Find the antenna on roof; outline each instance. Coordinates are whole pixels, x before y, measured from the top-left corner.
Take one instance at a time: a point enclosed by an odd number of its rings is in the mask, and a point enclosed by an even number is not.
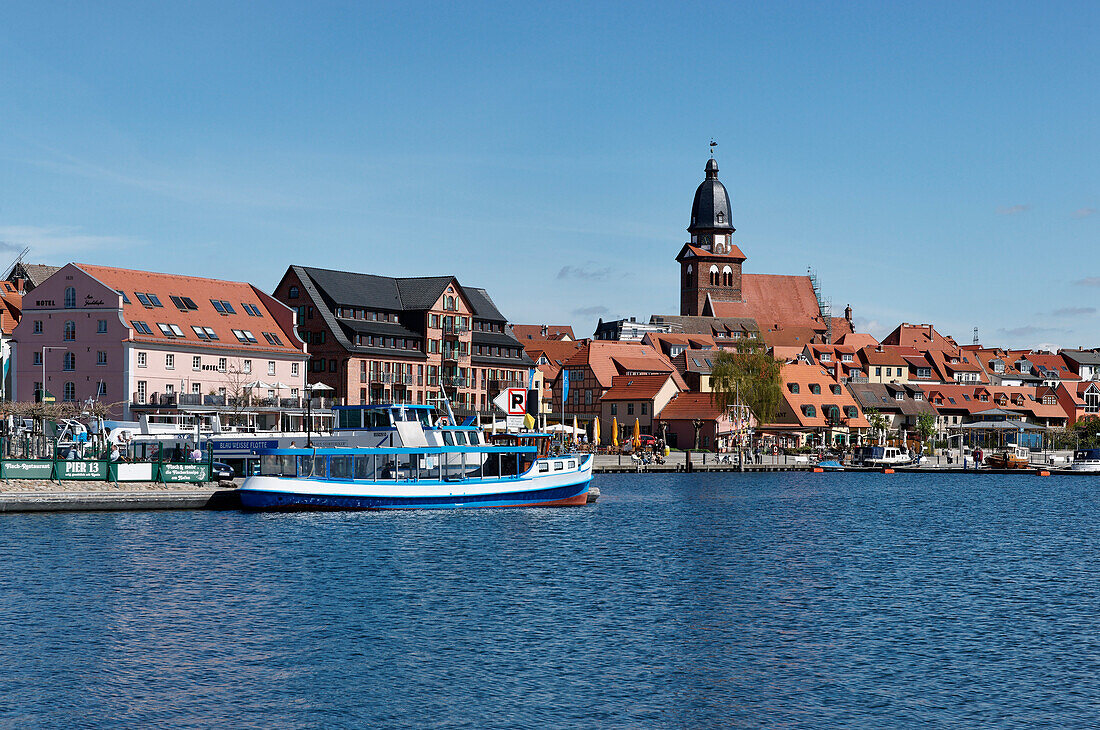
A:
[[[713,158],[715,149],[719,144],[712,138],[709,144],[711,158]]]
[[[6,268],[5,279],[9,276],[14,269],[16,265],[22,262],[24,258],[30,251],[30,247],[24,247],[15,260]]]

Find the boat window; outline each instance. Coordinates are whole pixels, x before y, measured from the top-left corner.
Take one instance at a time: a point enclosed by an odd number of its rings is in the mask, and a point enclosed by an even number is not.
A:
[[[564,467],[563,462],[554,462],[554,471],[558,471],[563,469]]]
[[[423,428],[429,428],[431,425],[431,414],[429,410],[425,409],[417,409],[415,413],[420,423]]]
[[[321,456],[317,456],[313,458],[313,469],[311,473],[312,476],[321,477],[325,477],[326,475],[325,457]]]
[[[339,428],[361,428],[362,424],[362,411],[355,409],[345,409],[339,411]]]
[[[469,441],[471,445],[478,445],[482,443],[480,435],[477,431],[472,431],[468,433],[469,437]]]
[[[549,464],[545,462],[540,462],[538,466],[538,470],[540,473],[549,471]]]
[[[568,468],[572,469],[576,468],[576,461],[572,460],[571,459],[568,463]]]
[[[365,427],[374,429],[387,428],[390,426],[389,418],[384,409],[372,409],[365,412]]]
[[[352,477],[351,464],[351,456],[334,456],[330,458],[329,470],[330,469],[330,478],[350,479]]]
[[[466,445],[466,437],[464,432],[460,431],[454,431],[454,437],[457,445]]]
[[[354,459],[354,467],[353,478],[358,479],[368,479],[373,477],[371,466],[371,457],[361,456],[356,456]]]
[[[454,446],[454,441],[451,432],[447,430],[441,431],[443,440],[445,445],[450,446]]]

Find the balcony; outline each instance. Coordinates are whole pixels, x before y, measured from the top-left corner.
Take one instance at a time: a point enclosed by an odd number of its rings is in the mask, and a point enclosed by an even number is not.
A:
[[[458,348],[443,347],[441,354],[442,360],[445,362],[457,362],[461,356]]]
[[[459,325],[457,324],[444,322],[442,326],[442,332],[444,337],[456,337],[469,332],[469,328],[463,325]]]

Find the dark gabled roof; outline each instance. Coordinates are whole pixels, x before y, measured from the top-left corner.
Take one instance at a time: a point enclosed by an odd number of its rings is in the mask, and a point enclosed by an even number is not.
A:
[[[390,337],[397,337],[417,339],[423,339],[423,333],[412,330],[399,323],[374,321],[370,320],[356,320],[338,319],[339,324],[349,333],[380,335]]]
[[[443,293],[448,284],[454,281],[453,277],[445,276],[441,277],[401,278],[395,280],[399,291],[402,309],[409,310],[426,310],[431,308]]]
[[[61,266],[56,266],[41,264],[30,264],[20,261],[13,266],[8,276],[8,280],[10,281],[17,277],[22,278],[28,283],[32,289],[40,285],[50,276],[60,270]]]
[[[306,267],[297,267],[313,281],[324,298],[335,304],[344,304],[376,309],[398,311],[403,309],[396,279],[380,276]]]
[[[1077,350],[1065,349],[1060,351],[1061,355],[1075,363],[1079,364],[1094,365],[1100,365],[1100,352],[1085,350]]]
[[[507,321],[505,317],[498,309],[485,289],[472,287],[462,287],[467,299],[473,308],[475,316],[480,319],[497,321],[502,322]]]
[[[517,348],[523,348],[522,344],[512,336],[506,333],[488,332],[474,330],[471,334],[471,339],[472,343],[486,345],[496,345]]]
[[[862,409],[876,408],[880,411],[898,412],[907,416],[914,416],[924,413],[936,414],[935,408],[924,399],[918,401],[913,398],[914,393],[923,393],[923,389],[895,384],[867,383],[848,383],[847,388],[849,392]],[[899,392],[905,393],[905,398],[901,401],[897,400],[895,394]]]
[[[324,298],[332,304],[392,311],[414,311],[431,309],[449,284],[453,282],[468,301],[476,318],[503,322],[507,319],[498,309],[486,291],[481,288],[463,286],[450,276],[397,278],[308,267],[296,267],[313,281]]]

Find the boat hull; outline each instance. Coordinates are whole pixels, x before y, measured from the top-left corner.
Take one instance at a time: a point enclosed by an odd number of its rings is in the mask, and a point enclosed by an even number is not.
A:
[[[260,489],[240,489],[241,504],[245,509],[259,511],[341,510],[424,509],[531,507],[580,506],[587,504],[589,480],[579,484],[545,488],[477,494],[422,495],[410,496],[361,494],[355,495],[311,493],[287,491],[267,491]]]
[[[568,458],[551,459],[546,465],[549,473],[539,474],[535,468],[522,476],[504,479],[439,481],[435,480],[339,480],[303,477],[254,476],[247,479],[238,492],[243,509],[258,511],[419,509],[487,508],[581,506],[587,504],[592,472],[592,459],[588,456],[573,468],[550,472],[550,465],[564,466]]]

